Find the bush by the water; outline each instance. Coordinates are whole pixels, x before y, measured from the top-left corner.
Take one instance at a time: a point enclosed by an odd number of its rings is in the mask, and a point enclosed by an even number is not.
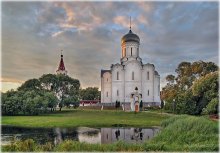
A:
[[[175,116],[165,120],[161,123],[162,128],[158,135],[151,140],[142,144],[129,144],[121,141],[111,144],[89,144],[70,140],[66,140],[60,144],[54,147],[51,143],[47,143],[44,145],[37,145],[34,141],[29,139],[24,141],[17,141],[9,145],[2,147],[3,151],[59,151],[57,152],[66,151],[218,151],[218,122],[212,121],[207,118],[203,117],[199,117],[184,115]]]

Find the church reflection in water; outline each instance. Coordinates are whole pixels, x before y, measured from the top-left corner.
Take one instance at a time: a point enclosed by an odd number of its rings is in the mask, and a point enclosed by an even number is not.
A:
[[[76,133],[71,133],[75,135],[73,139],[81,142],[92,143],[107,144],[115,142],[120,140],[129,143],[141,143],[147,141],[153,137],[159,132],[159,129],[157,128],[103,128],[99,129],[91,128],[78,128]],[[61,142],[65,139],[67,139],[67,135],[66,134],[65,138],[63,134],[67,132],[57,128],[56,131],[56,136],[54,140],[55,145],[56,144]]]
[[[101,143],[103,144],[112,143],[117,141],[120,140],[130,143],[141,143],[146,141],[150,139],[155,136],[155,134],[159,132],[159,129],[157,128],[147,128],[149,129],[143,128],[101,128]]]

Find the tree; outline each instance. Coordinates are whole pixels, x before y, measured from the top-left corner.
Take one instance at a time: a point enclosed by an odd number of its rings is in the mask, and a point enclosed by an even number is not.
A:
[[[47,101],[47,105],[51,110],[51,112],[55,110],[53,109],[57,106],[58,102],[58,98],[51,92],[46,92],[45,95],[45,100]]]
[[[21,103],[21,98],[19,96],[18,91],[16,91],[12,90],[2,94],[2,106],[1,104],[2,110],[2,115],[15,115],[20,113],[23,106],[22,101]]]
[[[80,98],[83,100],[99,100],[100,96],[101,98],[101,93],[98,89],[97,87],[89,87],[85,89],[81,89],[80,92]]]
[[[205,108],[213,99],[218,98],[218,92],[219,88],[218,83],[218,71],[215,71],[217,72],[206,74],[208,75],[203,76],[199,79],[195,81],[192,87],[192,91],[193,95],[198,97],[197,106],[197,112],[199,115],[202,111],[204,107]]]
[[[196,111],[196,98],[192,95],[192,91],[190,90],[186,90],[188,91],[183,91],[178,93],[175,100],[176,105],[175,112],[178,114],[187,114],[194,115]]]
[[[63,102],[65,103],[63,103],[66,107],[70,107],[70,105],[73,105],[74,107],[75,108],[79,106],[79,100],[74,97],[69,97],[65,98]]]
[[[208,102],[208,104],[204,109],[203,107],[202,113],[205,114],[218,114],[218,110],[219,102],[218,98],[215,98],[211,100],[209,104]]]
[[[192,63],[188,62],[181,62],[176,69],[177,77],[173,75],[168,75],[166,78],[167,84],[162,90],[161,94],[161,98],[166,104],[164,108],[165,110],[172,111],[173,105],[172,105],[175,98],[176,108],[176,113],[196,114],[200,114],[214,98],[218,97],[218,72],[215,72],[218,70],[218,66],[211,62],[196,61]],[[212,106],[215,104],[214,101]]]
[[[70,97],[71,97],[78,100],[79,98],[79,90],[80,84],[79,80],[75,79],[72,78],[66,75],[61,75],[63,74],[58,75],[50,74],[45,74],[47,75],[43,75],[40,79],[41,84],[42,88],[48,91],[52,92],[56,95],[59,100],[59,104],[60,110],[61,112],[61,110],[64,105],[64,99]]]
[[[171,74],[166,76],[166,80],[168,83],[168,85],[173,85],[175,80],[175,76]]]
[[[26,81],[17,89],[20,90],[41,90],[41,85],[39,80],[37,79],[30,79]]]

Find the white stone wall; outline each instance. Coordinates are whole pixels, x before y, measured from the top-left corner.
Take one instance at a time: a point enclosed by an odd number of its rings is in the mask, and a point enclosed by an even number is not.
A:
[[[112,102],[116,102],[116,100],[122,102],[124,101],[124,73],[123,66],[121,64],[117,64],[112,67]]]
[[[154,96],[153,98],[154,93],[152,92],[154,92],[153,87],[154,89],[154,66],[151,64],[146,64],[143,66],[142,77],[142,91],[143,89],[142,96],[142,101],[145,102],[153,102],[154,100]],[[149,72],[149,78],[148,78],[147,74],[148,75]]]
[[[125,102],[130,102],[130,96],[131,92],[134,92],[136,86],[139,90],[140,93],[141,91],[141,71],[142,67],[140,62],[136,60],[132,60],[134,61],[128,61],[125,65],[125,69],[124,67],[125,71]],[[132,73],[134,73],[134,78],[132,78]]]
[[[106,103],[112,102],[112,77],[111,73],[107,72],[106,71],[103,75],[103,77],[101,79],[101,102]]]
[[[160,103],[161,102],[160,95],[160,76],[159,75],[155,75],[154,91],[154,101],[152,102],[159,102]]]

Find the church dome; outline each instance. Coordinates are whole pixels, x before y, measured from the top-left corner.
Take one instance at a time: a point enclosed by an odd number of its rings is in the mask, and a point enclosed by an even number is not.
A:
[[[134,34],[130,29],[129,32],[130,33],[128,33],[122,37],[121,41],[122,45],[124,42],[134,41],[138,43],[140,43],[140,39],[138,35]]]

